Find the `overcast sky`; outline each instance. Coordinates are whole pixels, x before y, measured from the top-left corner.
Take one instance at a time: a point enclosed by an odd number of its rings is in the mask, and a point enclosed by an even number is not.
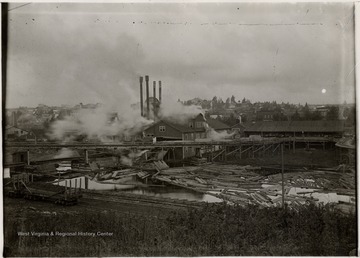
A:
[[[141,3],[131,4],[35,3],[16,8],[22,3],[11,3],[9,7],[9,34],[7,107],[68,104],[122,101],[137,102],[139,92],[139,76],[149,75],[151,80],[163,80],[163,98],[186,100],[195,97],[211,99],[215,95],[224,98],[233,95],[238,99],[245,97],[253,101],[270,101],[317,104],[354,102],[354,30],[353,5],[349,3],[332,4],[316,3],[287,4],[241,3],[218,4],[214,3],[190,4],[149,4]]]

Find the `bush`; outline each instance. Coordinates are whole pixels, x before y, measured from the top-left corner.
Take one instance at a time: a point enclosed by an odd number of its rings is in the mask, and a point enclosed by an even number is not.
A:
[[[209,204],[200,210],[177,211],[163,218],[129,214],[125,215],[113,212],[88,212],[75,216],[65,213],[51,216],[25,214],[26,219],[21,221],[11,218],[6,218],[5,237],[5,256],[214,256],[224,256],[253,255],[262,256],[271,255],[282,256],[295,255],[299,256],[312,255],[338,255],[345,256],[356,247],[357,228],[355,214],[345,215],[338,213],[327,206],[318,207],[314,205],[301,207],[298,212],[276,208],[260,209],[254,206],[247,207],[213,204]],[[39,232],[57,231],[64,232],[83,231],[81,232],[114,232],[113,237],[18,237],[16,232],[29,230]]]

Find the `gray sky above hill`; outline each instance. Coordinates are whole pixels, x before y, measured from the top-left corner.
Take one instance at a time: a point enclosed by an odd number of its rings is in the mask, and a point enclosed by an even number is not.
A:
[[[253,101],[271,101],[316,104],[354,102],[354,28],[353,5],[349,3],[328,4],[322,3],[300,3],[296,4],[280,3],[234,3],[222,4],[210,3],[192,4],[138,3],[134,4],[34,3],[9,11],[9,35],[7,107],[36,106],[41,103],[51,105],[126,101],[130,103],[138,101],[139,87],[139,76],[148,74],[151,80],[163,80],[163,97],[176,100],[197,97],[210,99],[215,95],[224,98],[234,95],[238,99],[245,97]],[[9,9],[17,7],[22,3],[11,3]]]

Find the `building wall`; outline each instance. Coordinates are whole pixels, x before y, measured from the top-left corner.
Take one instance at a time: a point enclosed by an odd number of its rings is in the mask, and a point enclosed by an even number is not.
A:
[[[18,137],[26,137],[29,133],[30,132],[14,127],[12,127],[5,130],[5,138]]]
[[[145,130],[145,136],[163,137],[170,138],[175,138],[182,139],[182,133],[174,128],[170,126],[162,121],[160,121],[160,122],[156,124]],[[160,131],[160,127],[161,127],[163,126],[165,127],[165,131]]]

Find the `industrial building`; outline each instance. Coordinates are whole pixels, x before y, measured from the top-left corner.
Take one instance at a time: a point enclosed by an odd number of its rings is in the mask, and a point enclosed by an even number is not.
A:
[[[264,137],[327,137],[341,137],[345,130],[345,122],[342,120],[337,120],[329,121],[320,120],[316,121],[266,121],[256,122],[251,124],[244,130],[245,136],[256,135],[260,135]]]

